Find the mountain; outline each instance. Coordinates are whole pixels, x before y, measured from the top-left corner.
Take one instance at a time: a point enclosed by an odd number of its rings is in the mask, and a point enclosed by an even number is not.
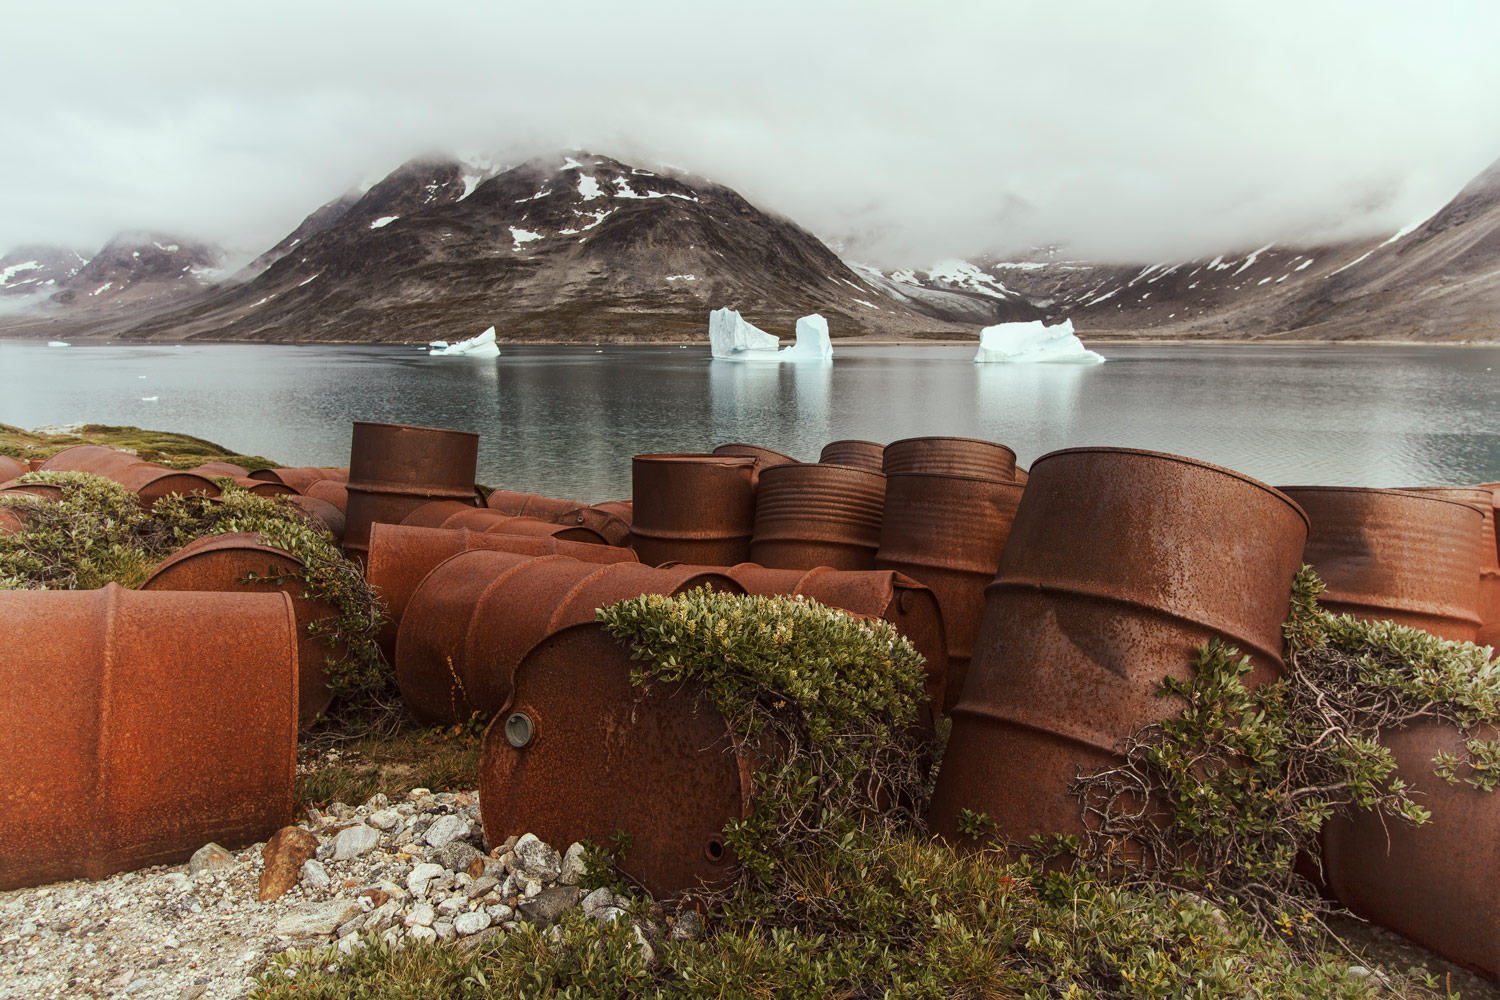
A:
[[[431,339],[460,339],[495,324],[504,338],[569,341],[672,340],[701,337],[711,308],[736,308],[758,325],[789,337],[797,316],[820,311],[838,336],[863,333],[956,333],[974,322],[948,319],[959,310],[932,310],[910,296],[900,299],[844,263],[830,248],[792,222],[761,210],[730,189],[696,177],[656,172],[592,154],[575,154],[480,170],[453,159],[423,159],[406,164],[350,204],[324,206],[278,248],[281,255],[248,282],[222,287],[127,331],[125,338],[422,342]],[[983,303],[972,315],[1029,317],[1037,312],[1021,302],[1000,302],[980,291],[952,292],[955,300]]]
[[[42,245],[20,246],[0,256],[0,296],[33,297],[49,294],[76,274],[89,260],[72,249],[60,246]]]
[[[161,234],[128,234],[119,236],[109,242],[70,277],[60,281],[50,300],[75,311],[111,312],[129,307],[134,311],[156,308],[193,296],[222,277],[223,252],[216,247]]]

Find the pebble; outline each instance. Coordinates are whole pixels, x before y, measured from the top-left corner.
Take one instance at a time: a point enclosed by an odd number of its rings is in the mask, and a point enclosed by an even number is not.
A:
[[[311,858],[303,863],[301,870],[301,880],[303,884],[313,888],[321,888],[330,884],[331,880],[324,865],[320,862]]]
[[[193,854],[188,863],[187,870],[190,876],[205,871],[218,871],[232,866],[234,862],[234,857],[229,851],[215,843],[208,843],[201,847]]]
[[[488,928],[492,924],[492,919],[485,911],[475,911],[460,914],[454,918],[453,926],[458,935],[467,936],[475,934]]]
[[[583,859],[584,847],[581,843],[576,842],[570,845],[562,859],[558,880],[561,884],[570,885],[576,884],[585,872],[585,868]]]
[[[421,903],[412,907],[406,916],[404,922],[407,927],[424,926],[429,927],[435,922],[436,916],[435,908],[431,905],[426,903]]]
[[[557,851],[529,832],[520,838],[513,849],[521,872],[539,881],[555,880],[560,876],[562,860]]]
[[[423,840],[431,847],[441,849],[455,840],[468,836],[470,831],[469,822],[460,816],[449,814],[436,818],[423,835]]]
[[[439,864],[425,862],[415,866],[408,876],[406,884],[409,892],[414,896],[421,896],[425,895],[432,881],[444,875],[446,870]]]
[[[334,840],[333,860],[346,860],[358,857],[375,848],[380,843],[380,832],[375,828],[358,823],[341,831]]]

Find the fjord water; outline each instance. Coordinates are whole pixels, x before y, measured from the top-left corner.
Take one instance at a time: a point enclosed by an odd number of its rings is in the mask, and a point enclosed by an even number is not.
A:
[[[1123,446],[1175,453],[1223,465],[1272,484],[1400,486],[1500,481],[1500,347],[1104,345],[1107,365],[974,365],[972,346],[836,346],[833,365],[711,362],[706,346],[506,346],[500,359],[431,358],[409,346],[229,345],[48,347],[36,342],[0,341],[0,422],[23,427],[84,421],[184,432],[291,465],[346,465],[352,420],[388,421],[479,432],[479,480],[493,486],[593,501],[629,496],[633,453],[706,450],[731,440],[757,443],[812,461],[830,439],[857,438],[881,441],[932,434],[987,438],[1011,445],[1024,465],[1052,449],[1087,445]]]

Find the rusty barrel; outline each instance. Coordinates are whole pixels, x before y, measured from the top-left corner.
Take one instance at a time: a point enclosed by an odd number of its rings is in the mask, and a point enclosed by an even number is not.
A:
[[[13,480],[31,471],[29,464],[19,461],[8,456],[0,455],[0,483]]]
[[[766,468],[761,474],[756,496],[750,552],[751,561],[772,568],[808,570],[819,566],[851,571],[875,569],[875,554],[880,543],[886,479],[882,473],[844,466],[797,463]]]
[[[311,630],[316,625],[337,619],[338,611],[329,601],[312,597],[302,577],[306,565],[294,554],[262,543],[258,534],[251,532],[205,536],[188,544],[158,564],[139,589],[147,591],[176,591],[242,593],[286,593],[292,600],[297,628],[298,664],[298,718],[305,727],[332,703],[326,670],[327,662],[344,658],[347,647]]]
[[[883,459],[885,446],[877,442],[851,439],[844,439],[831,442],[824,446],[820,454],[819,463],[859,468],[884,473]]]
[[[503,490],[494,490],[486,500],[485,506],[489,509],[511,516],[525,516],[545,520],[549,520],[558,515],[574,510],[583,505],[579,501],[546,497],[542,495]]]
[[[367,550],[371,523],[400,523],[407,514],[433,500],[455,500],[473,504],[476,498],[474,485],[479,435],[467,432],[422,427],[357,421],[353,424],[344,545],[346,554],[362,562]]]
[[[297,720],[296,619],[286,594],[207,594],[128,591],[112,584],[98,591],[0,591],[0,759],[5,760],[4,815],[26,819],[27,830],[0,840],[0,890],[185,861],[210,840],[233,850],[264,839],[293,819]]]
[[[46,470],[84,472],[113,479],[112,474],[141,461],[136,455],[101,446],[91,445],[80,445],[64,449],[47,458],[39,468]]]
[[[1452,640],[1473,641],[1478,628],[1481,515],[1475,507],[1436,496],[1399,491],[1344,487],[1295,487],[1280,488],[1307,512],[1312,525],[1304,557],[1328,587],[1319,601],[1326,610],[1367,620],[1390,620]]]
[[[958,838],[958,817],[964,808],[989,815],[1003,839],[1024,844],[1031,834],[1082,833],[1081,806],[1067,791],[1078,774],[1116,763],[1118,742],[1146,726],[1176,716],[1182,702],[1157,696],[1164,675],[1188,679],[1200,647],[1217,636],[1250,658],[1254,668],[1246,683],[1260,684],[1281,674],[1282,630],[1308,530],[1308,518],[1288,496],[1236,472],[1181,457],[1126,449],[1082,448],[1046,454],[1033,465],[995,580],[988,589],[986,612],[929,813],[930,827],[947,837]]]
[[[281,483],[302,494],[314,483],[324,480],[339,482],[347,482],[349,478],[349,469],[326,467],[284,467],[258,470],[248,474],[249,478],[270,482]]]
[[[190,472],[207,477],[216,477],[237,479],[250,478],[248,470],[238,465],[232,463],[215,461],[206,463],[184,470]]]
[[[755,458],[737,456],[690,454],[646,454],[633,458],[633,519],[630,542],[643,563],[655,565],[671,561],[726,566],[747,560],[753,527]]]
[[[260,496],[293,496],[297,495],[296,491],[284,484],[251,479],[247,477],[225,477],[217,473],[205,473],[195,469],[190,471],[196,474],[221,478],[232,478],[235,485],[253,494]]]
[[[994,579],[1024,487],[1015,483],[981,480],[951,475],[899,473],[887,476],[884,512],[875,567],[897,571],[931,588],[941,605],[948,646],[948,671],[942,710],[950,713],[961,693],[985,609],[985,587]]]
[[[601,564],[638,561],[633,551],[610,546],[562,540],[554,536],[532,536],[457,529],[414,527],[403,525],[376,524],[372,526],[365,578],[377,592],[385,606],[387,620],[380,636],[380,645],[393,663],[398,629],[412,595],[429,572],[449,558],[470,548],[509,552],[528,557],[559,555],[582,561]]]
[[[322,500],[334,506],[342,513],[347,510],[348,494],[346,481],[330,479],[316,481],[310,484],[302,491],[302,495],[311,498]]]
[[[791,464],[799,464],[799,459],[771,449],[756,445],[744,443],[725,443],[714,448],[712,454],[721,456],[748,457],[755,460],[757,474],[769,468]]]
[[[559,540],[598,545],[610,544],[604,536],[588,527],[555,523],[528,516],[509,516],[494,510],[472,507],[453,501],[440,501],[427,504],[413,511],[400,523],[406,526],[457,529],[461,528],[481,532],[555,538]]]
[[[109,479],[138,494],[144,507],[151,508],[157,500],[173,494],[199,493],[212,497],[220,496],[221,491],[210,479],[190,472],[182,472],[152,463],[142,462],[135,455],[100,446],[83,445],[64,449],[43,462],[42,469],[90,473]]]
[[[45,483],[22,483],[15,480],[0,483],[0,494],[28,494],[52,501],[62,501],[65,496],[65,490],[61,486]]]
[[[724,884],[734,873],[734,859],[722,832],[729,820],[749,817],[754,774],[725,721],[697,685],[657,684],[637,688],[630,680],[633,664],[625,647],[595,623],[583,623],[552,632],[529,650],[515,671],[515,690],[510,708],[486,730],[479,769],[481,816],[487,842],[499,843],[512,834],[532,832],[549,843],[593,842],[605,845],[621,829],[632,836],[618,863],[622,871],[657,899]]]
[[[1480,575],[1478,609],[1481,624],[1500,623],[1500,548],[1497,544],[1495,513],[1495,495],[1492,488],[1480,486],[1476,487],[1422,487],[1402,488],[1402,492],[1414,492],[1468,504],[1479,509],[1483,517],[1480,552]]]
[[[17,509],[6,506],[0,506],[0,535],[12,534],[24,531],[25,524]]]
[[[631,523],[628,516],[622,517],[616,512],[617,508],[612,505],[591,506],[580,506],[557,515],[551,520],[558,525],[585,528],[598,534],[606,544],[617,546],[629,545]]]
[[[477,549],[456,554],[435,568],[422,580],[407,603],[397,637],[395,666],[403,699],[416,718],[428,726],[462,723],[476,714],[487,717],[502,709],[510,695],[512,671],[529,648],[552,630],[576,622],[592,620],[598,607],[648,593],[675,594],[707,584],[721,591],[738,593],[742,589],[726,576],[689,569],[658,569],[634,563],[597,564],[556,556],[531,558],[507,552]]]
[[[1401,778],[1409,784],[1414,800],[1432,813],[1428,822],[1420,826],[1380,817],[1368,811],[1332,818],[1323,829],[1324,871],[1337,898],[1358,915],[1390,929],[1447,958],[1480,969],[1492,977],[1500,976],[1500,794],[1482,792],[1463,783],[1453,785],[1433,774],[1433,758],[1442,751],[1466,758],[1465,738],[1449,723],[1420,721],[1403,730],[1382,733],[1381,740],[1392,752]],[[1499,734],[1493,726],[1469,734],[1471,738],[1494,739]]]
[[[1005,445],[985,440],[954,437],[930,436],[904,439],[886,445],[883,454],[883,470],[888,476],[906,474],[947,475],[994,482],[1014,482],[1016,459],[1014,451]]]
[[[298,510],[305,520],[325,528],[341,543],[345,530],[345,519],[342,510],[327,501],[316,498],[299,495],[286,496],[285,502]]]

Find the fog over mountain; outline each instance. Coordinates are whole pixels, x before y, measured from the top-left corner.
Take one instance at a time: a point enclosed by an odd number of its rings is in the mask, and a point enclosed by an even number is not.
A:
[[[637,164],[678,166],[712,179],[842,247],[846,256],[893,267],[1060,243],[1074,256],[1109,261],[1188,259],[1277,242],[1319,243],[1389,233],[1431,214],[1500,154],[1500,63],[1488,52],[1500,31],[1500,7],[1486,3],[1268,2],[1230,6],[1173,0],[1144,4],[953,3],[919,9],[891,4],[456,4],[429,11],[389,2],[185,6],[157,1],[128,5],[30,5],[9,11],[1,49],[12,85],[0,114],[0,248],[34,243],[97,248],[122,231],[172,232],[254,257],[293,231],[309,211],[425,152],[487,151],[512,164],[555,149],[584,148]]]

